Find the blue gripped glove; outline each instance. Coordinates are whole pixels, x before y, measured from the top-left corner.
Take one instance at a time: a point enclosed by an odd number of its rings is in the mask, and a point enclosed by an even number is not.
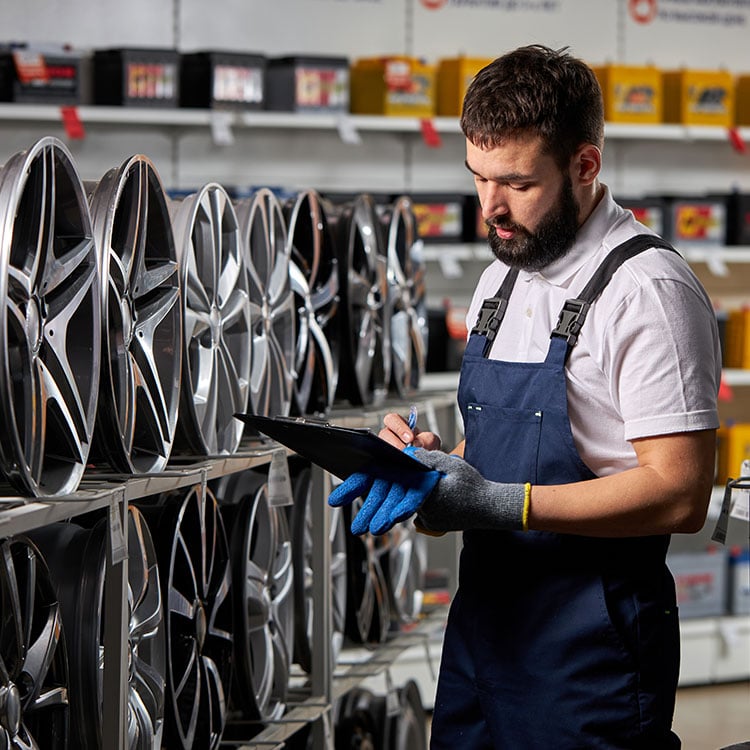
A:
[[[473,529],[496,530],[527,530],[531,484],[504,484],[487,480],[474,468],[460,457],[442,452],[415,448],[412,453],[413,457],[440,474],[440,480],[418,508],[416,526],[430,532],[441,532]]]
[[[392,528],[395,524],[405,520],[414,514],[439,481],[442,475],[439,471],[418,472],[414,471],[405,476],[403,484],[382,479],[376,479],[367,474],[358,472],[351,475],[329,495],[328,504],[334,507],[350,504],[359,496],[366,499],[351,524],[351,532],[358,535],[368,531],[375,535],[380,535]],[[408,445],[403,451],[413,456],[418,449]]]

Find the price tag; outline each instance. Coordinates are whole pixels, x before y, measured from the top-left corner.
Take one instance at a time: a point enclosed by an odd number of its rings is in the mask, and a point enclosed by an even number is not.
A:
[[[442,141],[440,135],[436,129],[433,120],[429,119],[422,119],[420,122],[420,127],[423,141],[427,147],[438,148],[442,146]]]
[[[233,131],[231,126],[233,118],[232,113],[216,111],[211,114],[211,132],[213,141],[215,145],[224,146],[228,146],[233,145],[235,141]]]
[[[62,123],[67,137],[73,140],[81,140],[85,138],[85,129],[79,115],[78,108],[74,106],[64,106],[60,108]]]
[[[337,119],[336,123],[339,136],[344,144],[357,145],[361,143],[362,139],[351,118],[345,115],[341,115]]]
[[[291,505],[293,502],[292,487],[285,450],[281,449],[273,452],[269,469],[268,489],[269,493],[269,505],[276,507]]]
[[[128,554],[127,545],[124,534],[120,512],[123,504],[124,492],[115,495],[109,506],[109,536],[111,560],[111,565],[117,565],[127,558]]]

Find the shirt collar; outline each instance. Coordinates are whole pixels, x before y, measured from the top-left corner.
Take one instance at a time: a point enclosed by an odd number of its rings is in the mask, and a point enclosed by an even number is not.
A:
[[[603,196],[590,215],[578,231],[573,245],[565,255],[540,271],[531,272],[521,271],[519,275],[519,280],[529,281],[540,279],[553,286],[566,287],[583,265],[602,249],[602,240],[619,217],[618,206],[614,201],[607,186],[603,184]]]

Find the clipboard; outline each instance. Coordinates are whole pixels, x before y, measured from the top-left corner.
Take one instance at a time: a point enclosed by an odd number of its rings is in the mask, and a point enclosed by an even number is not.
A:
[[[235,417],[310,461],[343,480],[355,472],[363,472],[375,477],[408,485],[410,475],[416,480],[420,473],[431,471],[426,465],[381,439],[368,428],[347,428],[333,425],[321,420],[290,417],[266,417],[257,415],[238,413]]]

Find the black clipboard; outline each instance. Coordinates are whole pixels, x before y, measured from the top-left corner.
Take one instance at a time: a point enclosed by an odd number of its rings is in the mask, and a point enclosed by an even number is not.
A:
[[[410,475],[416,480],[421,473],[431,470],[426,465],[381,439],[367,428],[347,428],[333,425],[322,420],[288,417],[268,417],[241,413],[234,416],[240,420],[343,480],[354,472],[363,472],[375,477],[408,484]]]

